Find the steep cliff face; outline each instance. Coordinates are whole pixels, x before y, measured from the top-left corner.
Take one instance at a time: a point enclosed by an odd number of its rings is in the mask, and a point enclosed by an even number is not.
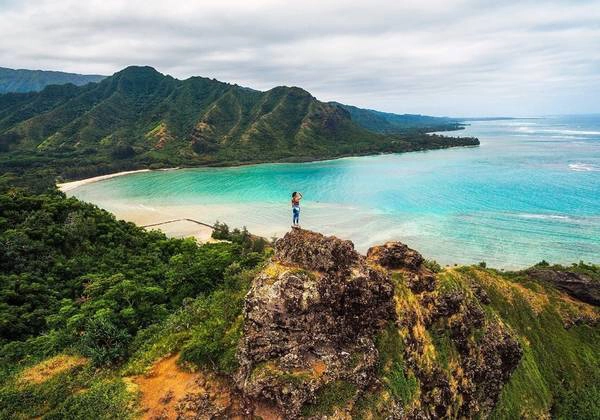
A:
[[[366,257],[358,254],[350,242],[297,228],[278,241],[273,261],[254,281],[245,301],[243,337],[239,352],[240,367],[235,382],[250,406],[268,406],[270,411],[286,418],[334,416],[408,418],[434,418],[444,416],[471,416],[488,413],[497,401],[503,386],[520,360],[522,350],[510,330],[499,321],[487,321],[482,306],[487,302],[484,290],[451,290],[439,285],[433,272],[424,266],[423,256],[401,243],[390,243],[370,249]],[[428,329],[439,329],[456,349],[455,362],[451,367],[436,359]]]

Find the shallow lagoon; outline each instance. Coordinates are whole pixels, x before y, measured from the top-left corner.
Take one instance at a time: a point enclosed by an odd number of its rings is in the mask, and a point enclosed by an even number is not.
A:
[[[301,220],[303,227],[352,239],[359,250],[364,251],[371,245],[388,240],[400,240],[421,251],[425,256],[445,264],[486,262],[492,266],[510,268],[527,266],[544,259],[554,262],[600,261],[600,115],[474,122],[466,130],[452,134],[478,136],[482,146],[403,154],[360,157],[300,164],[271,164],[219,169],[212,168],[140,173],[88,184],[71,191],[73,195],[114,212],[121,218],[136,212],[151,213],[164,220],[185,216],[208,222],[220,220],[232,226],[246,226],[253,232],[267,236],[281,236],[289,227],[291,216],[289,201],[291,192],[297,190],[304,193]]]

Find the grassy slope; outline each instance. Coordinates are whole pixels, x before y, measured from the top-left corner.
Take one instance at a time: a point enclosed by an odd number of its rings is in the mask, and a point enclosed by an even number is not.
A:
[[[523,276],[506,274],[490,269],[475,267],[462,267],[454,269],[447,269],[439,274],[440,293],[460,289],[473,299],[471,284],[480,284],[491,299],[491,303],[483,306],[488,320],[499,320],[516,334],[524,350],[523,358],[503,390],[499,402],[490,415],[494,419],[530,418],[592,419],[600,417],[597,402],[600,398],[600,328],[583,324],[565,328],[565,324],[582,315],[598,320],[599,314],[597,309],[572,299],[553,288],[530,280]],[[379,335],[380,371],[383,387],[375,392],[366,394],[354,406],[353,415],[359,418],[383,418],[386,408],[395,403],[407,410],[416,405],[420,405],[419,382],[404,360],[404,338],[408,332],[391,325]],[[457,364],[458,352],[446,329],[439,321],[420,332],[426,345],[417,365],[426,370],[440,365],[449,375]],[[398,317],[417,314],[422,310],[415,295],[397,278]],[[476,342],[479,332],[475,331],[468,339]]]
[[[589,306],[573,300],[552,288],[530,280],[525,277],[502,274],[493,270],[462,268],[454,275],[462,279],[473,279],[482,284],[491,299],[494,310],[518,335],[524,350],[523,359],[503,391],[500,401],[493,414],[493,418],[539,418],[550,414],[556,418],[598,418],[600,414],[597,403],[600,399],[600,329],[583,324],[565,328],[564,324],[581,313],[598,313]]]

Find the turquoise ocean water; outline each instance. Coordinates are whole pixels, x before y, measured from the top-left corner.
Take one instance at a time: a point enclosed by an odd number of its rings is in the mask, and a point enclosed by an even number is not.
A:
[[[251,231],[265,235],[282,235],[289,227],[291,216],[289,201],[291,192],[296,190],[304,193],[301,220],[303,226],[353,240],[359,250],[364,251],[371,245],[393,239],[402,241],[444,264],[486,262],[492,266],[510,268],[523,267],[545,259],[553,262],[600,261],[600,115],[473,122],[466,130],[447,134],[478,136],[482,146],[403,154],[360,157],[300,164],[271,164],[219,169],[210,168],[142,173],[107,180],[83,186],[73,191],[75,196],[116,212],[125,207],[151,209],[167,207],[174,215],[177,208],[186,208],[203,221],[211,222],[218,219],[234,226],[246,225]]]

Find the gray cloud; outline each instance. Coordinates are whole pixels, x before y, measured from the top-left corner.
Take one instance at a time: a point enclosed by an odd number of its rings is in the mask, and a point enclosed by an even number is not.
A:
[[[554,113],[600,112],[600,1],[520,1],[428,0],[348,2],[343,0],[288,2],[269,0],[221,0],[217,2],[172,0],[120,1],[44,0],[0,1],[0,66],[49,69],[89,73],[110,74],[130,64],[146,64],[179,78],[201,75],[262,89],[282,84],[302,86],[322,100],[335,100],[356,105],[395,112],[417,112],[441,115],[522,115]]]

